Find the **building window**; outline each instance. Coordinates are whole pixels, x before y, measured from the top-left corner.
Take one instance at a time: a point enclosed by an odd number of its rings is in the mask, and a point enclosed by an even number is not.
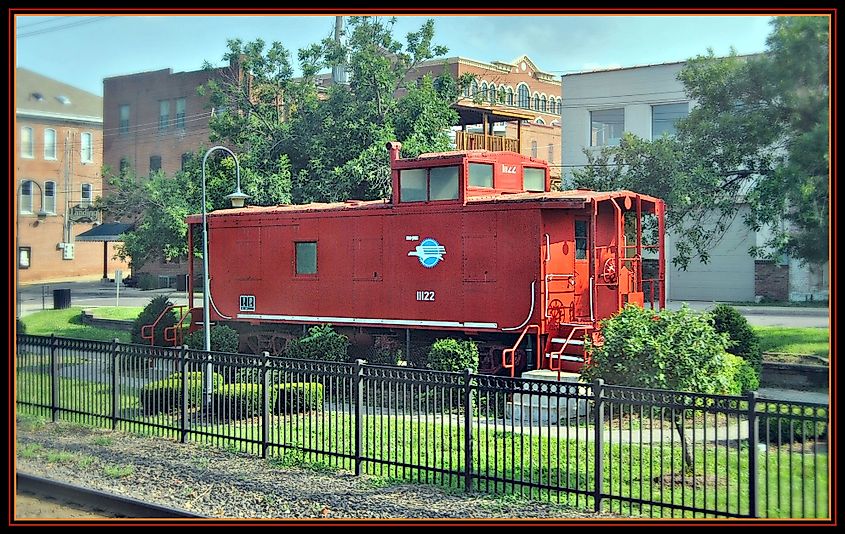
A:
[[[165,130],[169,127],[170,115],[170,104],[169,100],[159,101],[160,105],[159,130]]]
[[[476,80],[472,80],[471,85],[471,98],[475,98],[478,93],[479,87],[479,86]]]
[[[150,157],[150,163],[149,161],[150,171],[149,169],[150,174],[156,171],[161,169],[161,157],[156,155]]]
[[[427,169],[410,169],[400,171],[400,202],[418,202],[432,200],[453,200],[458,198],[458,182],[459,166],[441,167]]]
[[[32,128],[28,127],[23,127],[21,130],[21,157],[26,158],[34,158],[33,141],[32,133]]]
[[[554,145],[549,143],[548,148],[548,155],[547,160],[550,164],[554,162]]]
[[[93,157],[92,134],[88,132],[84,132],[81,136],[81,161],[84,163],[88,163],[92,162]]]
[[[530,95],[529,90],[527,86],[521,83],[518,88],[518,106],[522,108],[529,109],[530,105]]]
[[[652,139],[656,139],[660,137],[665,133],[672,137],[676,132],[676,121],[687,116],[689,112],[689,107],[687,102],[682,103],[657,105],[652,105]]]
[[[591,146],[599,146],[618,145],[624,130],[624,109],[621,108],[590,112],[591,118]]]
[[[540,100],[539,96],[536,92],[533,97],[533,108],[536,112],[540,110]]]
[[[176,101],[176,128],[185,128],[185,121],[186,99],[184,98],[177,98]]]
[[[526,167],[523,170],[523,189],[527,191],[541,192],[545,192],[545,182],[546,174],[545,169]]]
[[[588,228],[586,220],[575,220],[575,259],[582,260],[587,259],[587,245],[588,237],[587,228]]]
[[[543,113],[548,111],[547,104],[547,99],[545,95],[543,95],[540,99],[540,109]]]
[[[56,185],[54,181],[46,181],[44,187],[43,208],[45,212],[54,214],[56,211]]]
[[[27,214],[32,213],[32,182],[29,180],[25,180],[21,183],[20,190],[21,190],[20,194],[19,207],[20,213]]]
[[[557,112],[556,102],[554,98],[550,98],[549,100],[550,110],[549,108],[550,113],[557,113],[558,111]]]
[[[537,117],[534,122],[537,124],[544,125],[545,125],[545,122],[542,117]]]
[[[480,96],[482,100],[487,100],[488,98],[488,88],[487,83],[485,80],[481,85],[480,92]]]
[[[44,134],[44,158],[50,160],[56,160],[56,131],[53,129],[45,129]]]
[[[121,105],[119,109],[119,131],[121,134],[125,134],[129,132],[130,118],[130,105]]]
[[[124,157],[120,159],[119,166],[119,170],[120,174],[125,174],[129,169],[129,163],[128,158]]]
[[[491,103],[497,103],[498,101],[497,95],[498,93],[495,84],[490,84],[489,88],[488,89],[488,98]]]
[[[489,164],[469,163],[469,185],[475,187],[480,187],[493,188],[493,166]]]
[[[83,183],[81,186],[81,196],[80,205],[84,207],[92,205],[93,197],[93,191],[92,184],[88,183]]]
[[[514,104],[514,96],[513,89],[509,87],[508,86],[506,93],[507,105],[513,106]]]
[[[31,264],[31,247],[19,247],[18,251],[19,263],[18,265],[20,269],[28,269]]]
[[[185,170],[186,166],[187,166],[191,159],[192,155],[191,153],[183,153],[181,156],[181,170]]]
[[[317,274],[317,242],[296,242],[296,260],[296,274],[301,275],[310,275]]]
[[[538,157],[538,144],[536,140],[535,140],[531,142],[531,157],[536,158]]]

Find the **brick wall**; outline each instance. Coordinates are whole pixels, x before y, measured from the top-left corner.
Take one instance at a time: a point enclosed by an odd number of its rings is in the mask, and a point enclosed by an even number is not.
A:
[[[770,260],[755,260],[755,295],[763,297],[770,300],[785,301],[789,299],[789,267],[780,265]]]

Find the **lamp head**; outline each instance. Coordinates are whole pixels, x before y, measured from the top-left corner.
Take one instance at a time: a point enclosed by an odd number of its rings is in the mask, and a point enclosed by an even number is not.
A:
[[[41,220],[46,219],[46,218],[48,214],[42,207],[36,214],[38,219]]]
[[[237,191],[225,197],[230,200],[233,208],[240,208],[244,207],[246,199],[250,198],[250,196],[244,193],[238,188]]]

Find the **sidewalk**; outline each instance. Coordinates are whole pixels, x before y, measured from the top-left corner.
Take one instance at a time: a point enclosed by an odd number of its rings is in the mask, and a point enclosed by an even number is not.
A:
[[[819,317],[827,317],[830,310],[826,307],[813,308],[815,307],[767,306],[750,306],[734,305],[727,303],[732,306],[743,315],[779,315],[796,316]],[[712,308],[721,302],[709,301],[667,301],[666,308],[672,310],[679,310],[684,303],[690,308],[697,311],[704,311]]]

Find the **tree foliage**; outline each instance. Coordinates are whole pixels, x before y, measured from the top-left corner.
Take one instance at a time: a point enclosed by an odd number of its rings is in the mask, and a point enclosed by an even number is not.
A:
[[[749,252],[761,258],[787,253],[803,261],[821,263],[828,259],[829,146],[828,139],[829,83],[828,79],[829,23],[827,17],[774,17],[765,54],[742,57],[732,51],[728,57],[716,58],[712,51],[687,61],[679,76],[690,99],[696,102],[688,117],[677,122],[677,136],[646,141],[627,133],[618,147],[607,147],[596,153],[587,153],[588,166],[574,173],[575,186],[599,189],[628,189],[661,197],[667,202],[667,229],[679,236],[674,264],[684,268],[696,256],[706,264],[709,250],[739,215],[742,199],[749,208],[742,222],[755,231],[768,227],[771,237],[763,247],[754,247]]]

